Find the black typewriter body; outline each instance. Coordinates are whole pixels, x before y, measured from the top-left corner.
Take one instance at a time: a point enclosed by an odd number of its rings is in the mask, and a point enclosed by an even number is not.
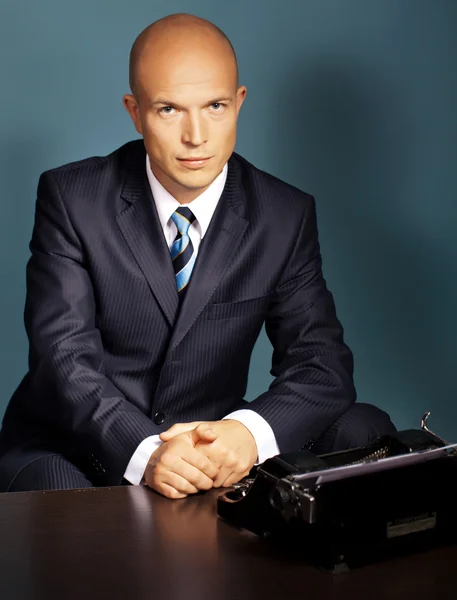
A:
[[[316,455],[309,451],[277,455],[258,466],[254,476],[219,495],[217,502],[217,513],[219,517],[235,526],[268,538],[294,556],[300,555],[308,562],[328,571],[341,572],[370,563],[439,546],[457,543],[457,504],[454,489],[457,479],[457,451],[426,428],[400,431],[393,435],[380,438],[368,446],[330,454]],[[337,467],[371,464],[381,469],[368,472],[355,469],[338,469],[352,474],[337,478],[325,477],[326,473],[337,472]],[[405,456],[424,458],[432,451],[427,460],[396,466],[387,458]]]

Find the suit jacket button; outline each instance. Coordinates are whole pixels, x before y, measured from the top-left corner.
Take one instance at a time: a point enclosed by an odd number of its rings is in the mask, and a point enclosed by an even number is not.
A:
[[[165,414],[161,412],[159,412],[155,414],[154,418],[154,422],[159,425],[165,422]]]

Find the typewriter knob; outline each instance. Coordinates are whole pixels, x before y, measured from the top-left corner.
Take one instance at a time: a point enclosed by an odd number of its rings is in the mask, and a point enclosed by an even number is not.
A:
[[[292,498],[288,490],[281,487],[277,487],[272,490],[270,497],[270,502],[273,507],[277,510],[284,513],[285,512],[289,513],[291,508]],[[292,509],[295,510],[295,507]]]
[[[239,499],[245,496],[254,482],[254,479],[247,479],[245,480],[240,482],[236,482],[232,484],[233,492],[234,495]]]

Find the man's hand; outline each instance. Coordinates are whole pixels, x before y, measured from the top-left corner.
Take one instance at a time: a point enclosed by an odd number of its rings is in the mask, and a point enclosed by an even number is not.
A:
[[[190,432],[193,440],[197,440],[194,449],[210,460],[218,469],[217,475],[212,483],[212,487],[227,487],[247,476],[257,460],[258,453],[256,443],[250,431],[239,421],[227,419],[219,421],[205,422],[200,424]],[[175,424],[168,430],[160,434],[160,439],[167,444],[174,439],[182,430],[182,426],[188,424]]]
[[[177,423],[172,426],[168,431],[173,431],[173,435],[170,437],[175,437],[179,434],[195,429],[198,425],[205,423],[204,421],[192,421],[194,422]],[[172,438],[167,438],[170,439]]]
[[[213,481],[218,475],[220,466],[215,455],[213,462],[195,447],[203,434],[207,444],[215,441],[217,436],[214,432],[208,431],[208,427],[198,425],[201,429],[198,434],[196,428],[178,434],[164,443],[151,455],[145,471],[145,480],[147,485],[168,498],[183,498],[190,494],[196,493],[200,490],[207,490],[213,487]]]

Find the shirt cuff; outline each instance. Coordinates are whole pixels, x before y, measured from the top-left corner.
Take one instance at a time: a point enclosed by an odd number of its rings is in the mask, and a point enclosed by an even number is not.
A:
[[[272,428],[266,420],[253,410],[247,409],[242,409],[233,412],[225,416],[222,420],[227,419],[237,420],[247,427],[253,436],[257,446],[258,456],[256,464],[260,464],[275,455],[279,454],[279,449]]]
[[[123,477],[133,485],[137,485],[141,484],[143,479],[145,470],[149,460],[154,451],[162,444],[159,435],[154,435],[145,439],[141,442],[132,456],[128,464]]]

